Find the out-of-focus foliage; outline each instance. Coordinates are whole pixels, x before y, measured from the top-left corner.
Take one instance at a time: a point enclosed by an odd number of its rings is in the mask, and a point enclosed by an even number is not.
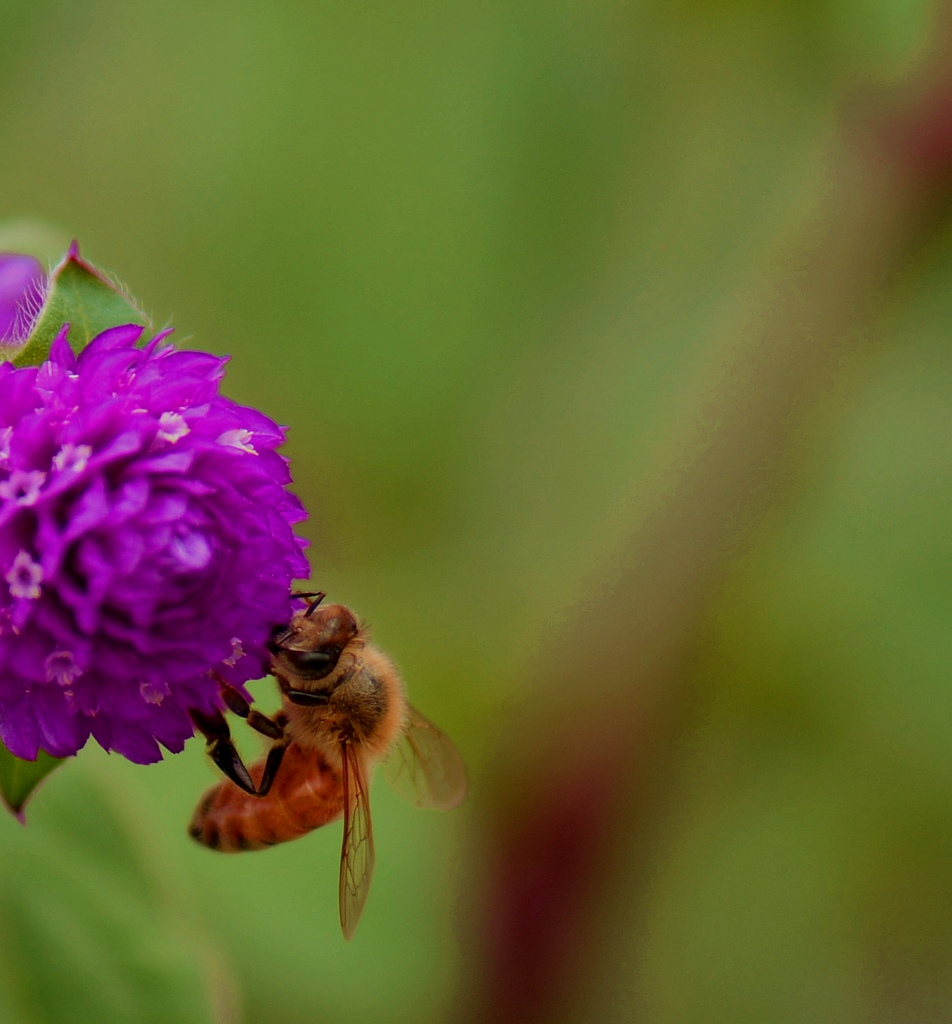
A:
[[[196,740],[183,755],[146,770],[91,752],[46,782],[31,806],[28,829],[6,820],[0,900],[0,1021],[242,1020],[275,1023],[445,1020],[459,972],[460,858],[480,844],[476,816],[501,723],[522,706],[524,669],[553,620],[572,640],[572,609],[598,593],[636,508],[641,484],[673,422],[690,419],[713,325],[741,314],[749,281],[780,234],[825,185],[816,158],[842,105],[863,102],[911,72],[929,35],[931,5],[911,0],[403,3],[94,0],[70,5],[34,0],[0,5],[0,218],[38,218],[54,227],[32,247],[53,256],[75,235],[92,261],[117,271],[159,325],[171,320],[194,345],[233,354],[227,392],[287,424],[298,491],[309,507],[314,583],[357,609],[404,670],[414,702],[459,742],[473,774],[471,809],[443,816],[415,811],[374,786],[378,874],[357,938],[345,946],[336,927],[337,828],[264,853],[225,858],[194,846],[183,831],[196,799],[214,777]],[[769,510],[698,637],[696,714],[673,761],[674,791],[638,878],[619,876],[618,906],[640,893],[600,1018],[662,1022],[892,1021],[939,1013],[927,1000],[952,987],[952,881],[952,560],[949,556],[952,247],[946,235],[907,277],[878,337],[864,339],[797,436],[784,502]],[[583,680],[578,700],[598,700],[599,680]]]
[[[171,862],[162,853],[168,838],[158,833],[154,822],[140,820],[133,797],[108,776],[101,759],[83,772],[62,772],[31,811],[28,829],[7,815],[0,819],[0,932],[4,946],[0,974],[0,1019],[21,1024],[94,1020],[180,1021],[192,1024],[223,1018],[235,1007],[235,992],[222,959],[186,898]]]
[[[952,983],[952,918],[945,912],[952,893],[952,769],[948,754],[952,705],[946,624],[952,615],[950,410],[952,294],[946,268],[933,265],[916,283],[917,293],[885,347],[873,344],[865,366],[841,377],[803,441],[815,457],[799,477],[800,494],[771,517],[749,556],[738,565],[727,594],[714,617],[699,669],[698,725],[685,752],[676,814],[649,913],[636,942],[647,952],[643,1014],[652,1021],[812,1021],[942,1019]]]

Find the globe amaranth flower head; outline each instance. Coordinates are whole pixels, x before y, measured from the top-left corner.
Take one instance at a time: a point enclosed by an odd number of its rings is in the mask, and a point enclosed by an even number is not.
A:
[[[274,450],[284,441],[283,431],[267,417],[218,394],[225,360],[195,351],[179,351],[166,342],[167,331],[137,348],[143,328],[131,325],[105,330],[75,356],[62,329],[42,366],[19,368],[0,364],[0,737],[14,755],[33,760],[40,748],[56,756],[74,755],[91,734],[100,745],[143,765],[160,759],[159,743],[176,753],[194,732],[188,710],[210,711],[220,706],[218,673],[245,694],[243,682],[261,675],[270,627],[290,619],[290,581],[309,575],[302,542],[292,530],[306,513],[285,486],[290,480],[286,460]]]

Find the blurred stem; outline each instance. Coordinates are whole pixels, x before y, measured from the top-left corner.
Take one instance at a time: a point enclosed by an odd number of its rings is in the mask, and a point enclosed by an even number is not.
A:
[[[729,562],[779,492],[792,434],[875,320],[889,286],[946,219],[940,202],[952,171],[952,63],[944,46],[916,83],[861,110],[853,104],[824,148],[819,186],[744,294],[729,296],[724,321],[711,330],[706,361],[678,405],[669,441],[658,451],[654,476],[645,483],[630,542],[604,577],[604,590],[579,609],[536,666],[525,711],[512,723],[509,743],[497,761],[494,804],[489,809],[486,888],[473,910],[482,947],[469,960],[475,965],[461,1018],[483,1022],[608,1020],[622,1002],[618,965],[611,955],[619,931],[636,911],[647,822],[670,784],[673,742],[683,730],[691,696],[685,671],[700,624]]]

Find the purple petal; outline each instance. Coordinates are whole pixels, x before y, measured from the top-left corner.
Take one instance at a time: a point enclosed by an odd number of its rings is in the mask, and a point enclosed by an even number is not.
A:
[[[10,752],[15,756],[25,760],[35,760],[37,755],[40,743],[40,734],[31,700],[25,696],[15,704],[4,707],[0,713],[0,739]]]
[[[110,328],[100,333],[84,348],[80,358],[91,358],[103,351],[120,348],[128,348],[135,345],[145,330],[142,326],[131,323]]]
[[[68,371],[73,371],[76,367],[76,357],[68,342],[70,324],[64,324],[53,341],[50,352],[49,361]]]

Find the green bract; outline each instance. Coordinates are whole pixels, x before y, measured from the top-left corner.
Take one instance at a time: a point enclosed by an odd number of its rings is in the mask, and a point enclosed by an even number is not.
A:
[[[79,352],[94,336],[111,327],[132,323],[148,327],[151,323],[138,307],[98,270],[80,258],[77,244],[73,243],[65,257],[52,271],[43,305],[25,343],[19,350],[9,356],[17,367],[40,365],[48,356],[53,341],[64,324],[70,324],[69,341],[74,351]]]

